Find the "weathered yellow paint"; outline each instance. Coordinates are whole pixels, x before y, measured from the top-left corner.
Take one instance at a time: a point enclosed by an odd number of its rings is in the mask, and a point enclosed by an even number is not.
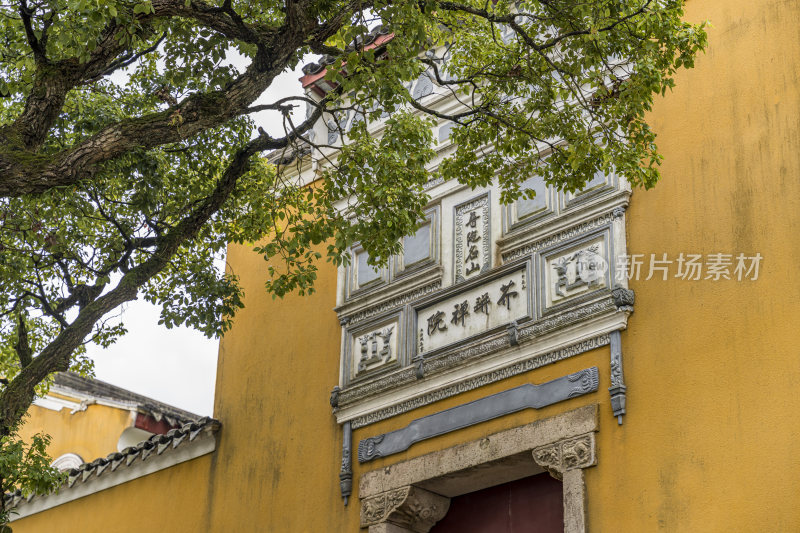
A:
[[[214,461],[210,454],[200,457],[94,494],[90,497],[75,500],[48,511],[11,523],[14,533],[36,533],[47,532],[70,533],[107,533],[153,531],[192,532],[206,531],[207,514],[209,507],[208,475]],[[256,528],[244,531],[263,531]]]
[[[711,20],[709,52],[698,59],[696,69],[679,73],[676,90],[657,103],[651,119],[664,155],[663,180],[651,191],[633,193],[628,228],[630,253],[745,253],[765,256],[758,281],[640,281],[631,284],[636,292],[636,310],[622,339],[630,410],[623,427],[615,428],[607,415],[602,421],[598,444],[600,466],[586,471],[592,531],[800,531],[800,510],[795,501],[800,488],[800,458],[797,453],[797,414],[800,410],[797,326],[800,315],[800,285],[796,273],[800,257],[800,155],[800,41],[797,30],[800,4],[793,1],[750,2],[738,1],[689,1],[687,8],[688,21]]]
[[[134,421],[129,410],[95,404],[87,406],[86,410],[70,414],[70,409],[66,408],[56,411],[33,405],[27,419],[19,434],[26,442],[30,442],[30,436],[41,431],[50,435],[52,439],[47,451],[53,459],[67,453],[75,453],[85,461],[91,461],[99,457],[104,457],[117,450],[117,442],[124,429],[131,426]]]
[[[315,287],[317,292],[310,297],[288,296],[281,300],[264,296],[263,284],[266,279],[266,263],[244,247],[230,246],[227,261],[246,289],[246,307],[237,317],[234,327],[221,343],[216,387],[221,393],[216,396],[215,416],[224,421],[216,468],[212,473],[212,502],[210,529],[214,531],[329,531],[330,524],[342,524],[344,520],[357,521],[357,504],[344,509],[338,494],[341,437],[328,405],[328,396],[338,377],[340,327],[333,311],[336,287],[336,270],[326,265],[321,271]]]
[[[636,310],[622,339],[629,409],[623,426],[618,426],[609,406],[608,347],[598,349],[355,431],[354,440],[401,427],[413,419],[527,382],[540,383],[592,365],[600,368],[600,391],[537,411],[525,411],[419,443],[406,452],[368,464],[370,470],[591,403],[599,403],[598,466],[586,470],[589,528],[595,532],[687,531],[800,531],[800,474],[796,422],[800,399],[794,388],[800,380],[794,337],[800,317],[800,289],[795,272],[800,259],[800,40],[797,33],[800,5],[795,1],[692,0],[686,9],[689,21],[711,20],[710,47],[693,70],[679,73],[676,90],[657,102],[651,118],[665,157],[662,182],[652,191],[635,191],[627,219],[630,254],[724,253],[762,253],[764,260],[758,281],[631,281],[636,293]],[[230,246],[228,261],[246,289],[246,306],[221,344],[215,415],[224,423],[216,454],[15,524],[15,531],[36,531],[36,525],[71,522],[115,524],[114,531],[138,531],[141,505],[156,517],[182,515],[192,524],[172,526],[179,531],[278,531],[283,532],[358,531],[357,481],[365,469],[354,463],[354,502],[343,508],[338,489],[341,437],[326,401],[337,379],[340,331],[334,312],[336,273],[331,266],[320,270],[316,295],[273,300],[263,294],[265,262],[242,246]]]

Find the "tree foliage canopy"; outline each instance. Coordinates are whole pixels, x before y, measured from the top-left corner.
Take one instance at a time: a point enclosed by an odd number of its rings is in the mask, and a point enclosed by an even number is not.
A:
[[[187,324],[213,336],[225,331],[243,296],[234,274],[220,274],[213,265],[228,243],[259,243],[257,251],[280,262],[266,288],[276,294],[312,290],[319,243],[328,243],[327,259],[339,263],[352,243],[359,241],[378,262],[398,249],[400,237],[413,231],[425,204],[434,123],[452,121],[452,138],[459,148],[436,167],[441,177],[481,187],[498,176],[506,202],[517,196],[523,178],[537,172],[551,185],[574,191],[598,171],[618,171],[636,186],[656,183],[660,157],[645,119],[654,97],[672,87],[676,69],[690,66],[707,39],[702,26],[683,23],[681,0],[249,0],[17,0],[0,3],[0,331],[2,370],[11,382],[0,391],[0,430],[9,435],[33,399],[35,389],[52,372],[69,368],[86,339],[110,344],[125,328],[104,320],[122,304],[141,296],[160,305],[165,325]],[[309,54],[323,55],[329,92],[262,104],[255,102],[280,74],[297,66]],[[275,150],[300,155],[311,151],[322,164],[315,187],[305,187],[266,156]],[[349,111],[361,118],[339,136],[346,146],[329,146],[310,134],[320,119],[337,127]],[[448,110],[412,96],[409,84],[423,75],[431,77],[436,92],[460,103]],[[270,111],[284,134],[256,133],[253,112]],[[391,37],[380,46],[365,46],[364,36],[379,23]],[[235,52],[245,59],[241,68],[225,60]],[[308,108],[303,119],[290,111],[297,104]]]

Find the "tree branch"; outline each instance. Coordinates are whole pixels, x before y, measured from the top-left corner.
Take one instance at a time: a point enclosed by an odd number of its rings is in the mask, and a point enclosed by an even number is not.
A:
[[[27,0],[20,0],[19,14],[22,20],[29,46],[30,46],[37,63],[46,63],[47,61],[45,50],[42,44],[36,36],[32,24],[32,16],[35,11],[31,10],[28,6]]]
[[[28,338],[27,329],[24,318],[24,315],[21,311],[18,316],[17,341],[15,345],[15,349],[20,363],[20,368],[25,368],[32,362],[32,353]]]
[[[262,151],[281,148],[297,140],[314,125],[321,115],[323,106],[318,106],[313,113],[290,134],[280,139],[275,139],[266,135],[261,135],[236,152],[210,195],[196,206],[193,211],[167,232],[156,239],[156,248],[150,257],[124,274],[114,289],[102,295],[96,290],[86,291],[77,297],[82,305],[77,317],[27,365],[21,371],[0,394],[0,434],[6,435],[33,402],[35,386],[53,372],[68,370],[71,354],[91,332],[95,324],[105,315],[124,303],[136,299],[139,288],[164,269],[185,242],[196,238],[201,229],[226,202],[235,189],[238,179],[250,169],[250,157]]]

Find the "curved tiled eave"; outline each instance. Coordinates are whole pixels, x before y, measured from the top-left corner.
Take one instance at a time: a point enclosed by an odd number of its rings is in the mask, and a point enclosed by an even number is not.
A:
[[[216,435],[221,425],[219,421],[207,417],[195,422],[191,422],[162,435],[155,435],[136,445],[84,464],[69,471],[67,478],[55,493],[42,496],[25,496],[19,491],[4,495],[6,508],[14,507],[14,520],[22,518],[68,502],[112,487],[206,454],[214,451],[216,444]]]

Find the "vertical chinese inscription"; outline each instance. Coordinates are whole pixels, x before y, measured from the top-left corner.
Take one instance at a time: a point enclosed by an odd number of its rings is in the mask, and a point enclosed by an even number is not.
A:
[[[487,192],[486,194],[455,207],[455,237],[454,242],[455,278],[457,282],[472,278],[489,269],[491,260],[489,222],[490,224],[489,196]]]

